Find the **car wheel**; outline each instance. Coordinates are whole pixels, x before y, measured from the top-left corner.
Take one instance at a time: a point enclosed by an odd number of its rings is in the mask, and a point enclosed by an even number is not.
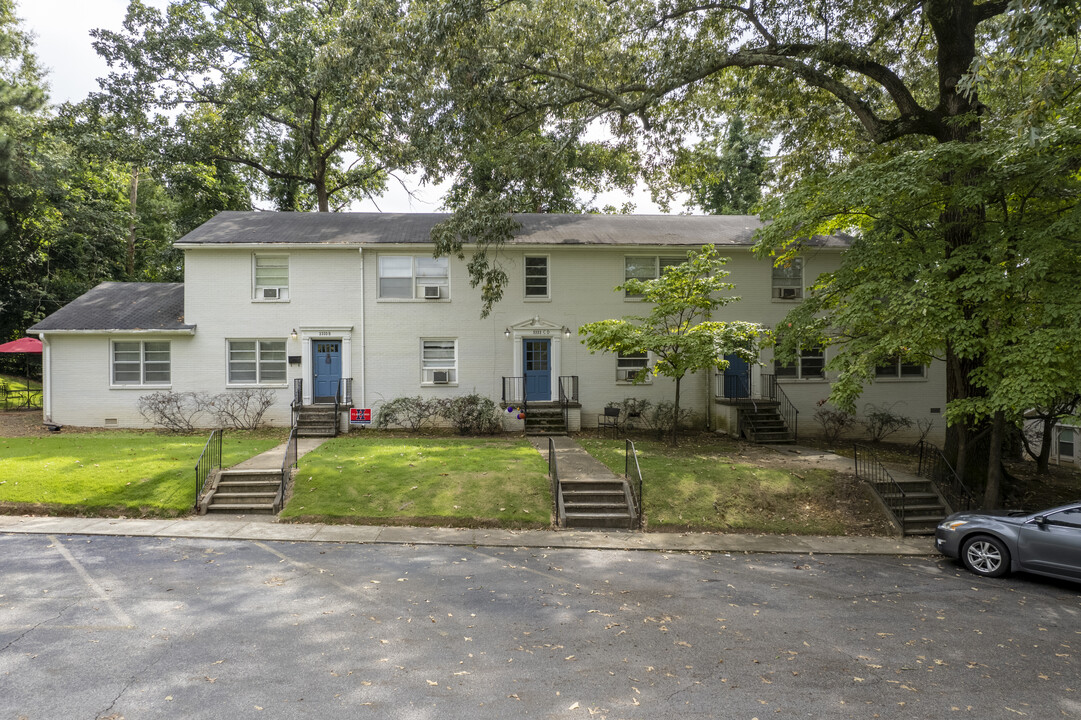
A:
[[[990,536],[982,535],[967,539],[962,546],[961,557],[963,563],[968,570],[978,575],[986,577],[1000,577],[1006,575],[1010,568],[1010,554],[1004,543],[998,539]]]

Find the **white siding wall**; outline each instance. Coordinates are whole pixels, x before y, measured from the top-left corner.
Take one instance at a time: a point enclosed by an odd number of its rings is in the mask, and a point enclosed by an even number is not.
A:
[[[354,379],[354,405],[377,409],[385,402],[404,395],[447,397],[475,392],[500,401],[503,376],[522,376],[520,342],[534,316],[550,331],[555,374],[579,376],[582,427],[592,427],[606,404],[632,396],[658,402],[673,399],[674,383],[664,377],[639,386],[616,382],[616,356],[609,354],[591,355],[582,343],[577,328],[588,322],[647,312],[645,307],[613,289],[624,281],[624,258],[629,255],[683,256],[687,250],[668,248],[558,247],[509,247],[497,259],[510,278],[504,297],[488,318],[480,319],[479,291],[470,287],[464,262],[450,261],[450,300],[382,300],[378,298],[378,255],[426,255],[427,245],[355,249],[329,248],[266,250],[290,255],[288,302],[252,301],[252,249],[209,248],[186,251],[185,322],[198,325],[194,337],[172,338],[172,390],[218,393],[226,390],[226,339],[285,339],[288,356],[305,356],[304,346],[319,336],[343,340],[349,362],[344,374]],[[109,337],[51,337],[53,421],[76,425],[104,425],[106,418],[115,418],[121,427],[144,424],[134,406],[140,390],[109,390]],[[719,310],[714,319],[755,321],[771,326],[779,323],[794,303],[771,299],[771,263],[754,258],[747,249],[721,249],[731,259],[727,267],[739,301]],[[939,431],[945,426],[940,415],[930,415],[930,409],[944,405],[944,377],[937,364],[926,379],[875,383],[865,391],[864,403],[892,404],[895,411],[910,417],[936,417]],[[421,339],[456,339],[458,351],[457,382],[449,385],[422,385]],[[800,410],[800,435],[815,434],[814,405],[829,393],[828,383],[820,381],[786,381],[783,388]],[[714,373],[703,373],[683,379],[680,404],[702,416],[713,407]],[[525,299],[524,255],[549,256],[550,300]],[[272,387],[278,398],[266,419],[277,424],[288,424],[292,382],[298,376],[310,385],[310,366],[289,364],[287,383]],[[805,285],[819,273],[836,268],[840,256],[837,250],[812,250],[805,260]],[[771,356],[767,350],[763,372],[772,372]],[[510,340],[503,334],[506,328],[519,329]],[[568,339],[558,330],[566,325],[573,332]],[[289,339],[295,328],[300,337]]]

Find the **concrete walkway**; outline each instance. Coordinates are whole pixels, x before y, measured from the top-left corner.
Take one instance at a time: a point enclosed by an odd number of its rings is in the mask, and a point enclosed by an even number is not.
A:
[[[0,515],[0,533],[102,535],[145,537],[310,542],[549,548],[736,553],[774,553],[924,556],[937,554],[931,537],[804,536],[725,533],[646,533],[618,530],[570,531],[368,526],[285,523],[270,515],[200,516],[171,519],[75,518]],[[608,468],[591,456],[570,437],[553,437],[561,478],[616,477]],[[852,461],[831,453],[789,445],[783,450],[815,466],[852,472]],[[284,444],[233,467],[240,469],[280,469],[285,449]],[[298,443],[298,457],[318,447],[324,439],[301,439]],[[548,455],[547,437],[534,437],[529,439],[545,459]]]

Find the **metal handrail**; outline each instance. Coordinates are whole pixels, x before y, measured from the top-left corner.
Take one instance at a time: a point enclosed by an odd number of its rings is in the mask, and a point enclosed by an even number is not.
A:
[[[303,382],[302,378],[294,378],[293,385],[293,398],[290,406],[291,410],[291,426],[296,428],[298,421],[300,408],[303,406],[303,389],[302,391]]]
[[[222,446],[223,428],[212,431],[195,466],[195,497],[193,506],[198,509],[199,499],[205,489],[206,482],[213,470],[221,468],[222,454]]]
[[[787,426],[791,428],[793,435],[793,442],[798,442],[798,418],[799,410],[789,399],[777,381],[776,376],[772,374],[762,374],[763,385],[768,388],[768,395],[771,400],[776,400],[779,404],[780,412]]]
[[[286,444],[286,449],[281,468],[280,481],[279,487],[275,501],[275,509],[280,510],[284,503],[287,484],[292,469],[298,467],[297,428],[293,426]]]
[[[553,437],[548,437],[548,462],[554,515],[557,527],[563,526],[565,515],[565,508],[559,479],[558,466],[558,462]]]
[[[873,449],[859,444],[854,444],[854,456],[855,468],[857,477],[865,481],[872,489],[883,504],[899,523],[902,535],[905,536],[905,520],[907,504],[907,494],[878,459]]]
[[[919,444],[920,454],[917,475],[931,481],[946,501],[951,511],[956,512],[976,508],[977,504],[974,497],[969,489],[963,482],[938,447],[931,443],[921,440]]]
[[[559,400],[563,417],[563,426],[565,431],[569,431],[569,406],[571,402],[578,402],[578,391],[579,387],[578,376],[559,376],[558,381],[558,386]]]
[[[633,441],[627,439],[625,447],[625,477],[631,490],[636,522],[636,527],[641,528],[643,524],[644,511],[643,504],[643,498],[644,484],[636,450]],[[631,474],[633,458],[634,477]]]
[[[528,401],[524,376],[504,376],[502,379],[502,394],[501,398],[504,405],[512,405],[520,408],[522,412],[528,414]]]
[[[341,406],[349,407],[352,403],[352,378],[339,378],[335,393],[334,414],[334,418],[335,434],[337,434],[340,420]]]

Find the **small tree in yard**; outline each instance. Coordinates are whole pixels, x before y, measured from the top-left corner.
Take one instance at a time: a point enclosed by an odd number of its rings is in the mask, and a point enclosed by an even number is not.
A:
[[[675,380],[674,417],[679,417],[681,381],[688,372],[727,367],[725,355],[734,354],[749,362],[756,361],[765,331],[759,324],[744,322],[720,322],[711,320],[713,310],[738,300],[740,298],[720,296],[721,292],[733,289],[734,285],[724,280],[729,273],[722,268],[728,260],[719,256],[712,245],[689,253],[687,262],[667,268],[659,278],[650,280],[631,279],[614,289],[643,297],[643,302],[653,304],[648,315],[605,320],[580,326],[579,333],[590,352],[651,353],[655,360],[651,374],[669,377]],[[678,423],[673,423],[670,440],[677,443]],[[643,382],[646,378],[639,376],[634,382]]]

